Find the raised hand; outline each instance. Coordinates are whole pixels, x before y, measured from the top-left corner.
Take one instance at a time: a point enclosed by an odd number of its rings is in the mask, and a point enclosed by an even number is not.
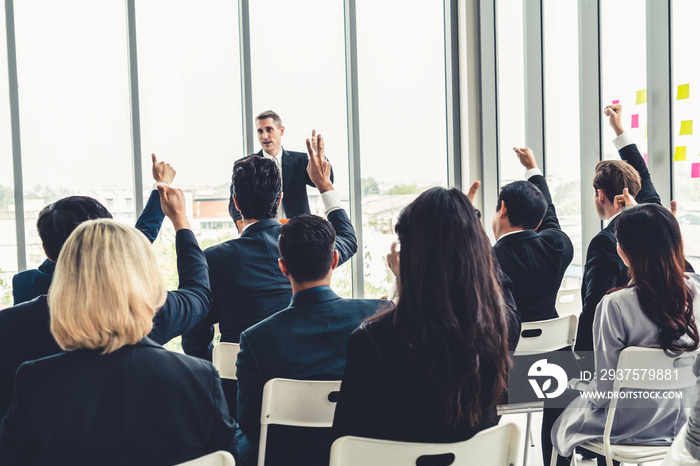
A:
[[[615,132],[617,136],[621,135],[625,131],[622,125],[622,106],[619,104],[612,104],[614,105],[609,105],[604,108],[604,113],[609,119],[609,123]]]
[[[467,193],[467,196],[471,203],[473,204],[477,193],[481,183],[477,179],[470,187]]]
[[[616,208],[621,209],[624,207],[630,207],[638,204],[637,203],[633,196],[630,195],[628,189],[624,187],[623,194],[615,196],[613,204]]]
[[[163,182],[167,184],[171,184],[176,174],[175,170],[169,163],[163,162],[158,162],[156,155],[152,153],[152,171],[153,177],[156,182]]]
[[[528,147],[521,147],[523,148],[514,147],[513,149],[518,157],[520,162],[527,170],[537,168],[537,165],[533,151]]]
[[[307,150],[309,157],[309,162],[307,166],[307,171],[310,179],[321,193],[328,191],[333,190],[333,185],[330,179],[331,173],[331,163],[326,159],[325,150],[325,145],[322,136],[313,130],[311,138],[306,140]]]
[[[393,242],[390,247],[390,251],[386,257],[387,264],[394,275],[398,280],[400,273],[400,251],[396,248],[398,248],[398,242]]]
[[[185,196],[182,190],[163,185],[158,185],[157,188],[160,196],[162,212],[171,220],[176,231],[183,229],[191,229],[189,221],[186,215],[186,203]]]
[[[678,201],[672,200],[670,206],[670,212],[675,216],[673,217],[677,217],[677,211],[678,207],[677,202]]]

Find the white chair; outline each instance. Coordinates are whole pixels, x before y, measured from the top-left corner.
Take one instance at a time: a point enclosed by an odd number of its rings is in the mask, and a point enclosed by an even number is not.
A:
[[[175,466],[235,466],[235,461],[231,453],[224,451],[218,451],[187,462],[179,464]]]
[[[330,428],[332,425],[338,393],[340,389],[341,381],[310,381],[276,378],[268,381],[264,386],[260,421],[261,425],[259,447],[258,466],[264,466],[267,438],[268,425],[278,425],[323,428]]]
[[[582,312],[581,292],[580,288],[572,288],[570,289],[559,289],[556,300],[556,307],[557,311],[560,316],[571,315],[578,315]]]
[[[670,448],[661,465],[662,466],[700,466],[700,461],[692,457],[685,444],[685,440],[687,435],[688,422],[681,429],[670,447]]]
[[[578,318],[573,314],[553,319],[533,322],[523,322],[521,329],[521,335],[513,356],[540,354],[546,353],[573,346],[576,338]],[[499,405],[497,410],[499,415],[520,414],[527,413],[523,466],[527,466],[528,452],[528,442],[533,446],[531,427],[532,419],[532,413],[542,411],[544,402],[538,401],[524,403],[517,403],[505,405]]]
[[[665,371],[670,370],[673,375],[670,380],[645,377],[639,377],[635,381],[633,376],[616,378],[613,387],[613,397],[607,409],[607,416],[603,436],[603,441],[589,441],[579,446],[597,454],[606,456],[606,465],[612,466],[614,460],[624,463],[640,464],[664,459],[670,448],[670,446],[612,445],[610,439],[613,424],[617,408],[618,398],[615,394],[624,388],[655,390],[680,390],[694,386],[697,380],[692,371],[693,364],[700,351],[685,353],[675,356],[666,354],[664,350],[656,348],[628,347],[621,352],[617,367],[624,374],[627,369],[649,369]],[[551,466],[555,466],[558,455],[557,450],[552,448]],[[576,465],[576,457],[574,453],[572,464]]]
[[[331,447],[330,466],[381,466],[388,465],[397,466],[423,464],[431,456],[445,461],[440,464],[472,464],[482,466],[513,466],[517,464],[520,429],[514,423],[505,423],[482,431],[472,438],[463,442],[442,444],[414,443],[372,439],[348,436],[337,439]]]
[[[237,343],[231,343],[223,342],[214,346],[212,356],[212,363],[219,373],[222,379],[228,379],[237,380],[236,371],[236,366],[237,356],[241,346]]]

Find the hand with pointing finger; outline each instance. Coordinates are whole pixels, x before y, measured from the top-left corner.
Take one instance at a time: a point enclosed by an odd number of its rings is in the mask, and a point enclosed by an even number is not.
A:
[[[628,188],[623,188],[623,195],[616,195],[613,203],[616,208],[621,209],[624,207],[629,207],[637,205],[637,203],[633,196],[629,194]]]
[[[167,184],[171,184],[176,174],[175,170],[169,163],[163,162],[158,162],[156,155],[152,152],[152,171],[153,177],[156,182],[162,182]]]

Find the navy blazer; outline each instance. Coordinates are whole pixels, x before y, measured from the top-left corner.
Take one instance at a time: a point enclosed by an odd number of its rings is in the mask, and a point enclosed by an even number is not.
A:
[[[617,252],[615,233],[615,219],[612,219],[606,228],[600,231],[591,241],[587,251],[581,292],[583,307],[582,312],[579,317],[577,337],[575,347],[575,351],[593,351],[593,342],[592,329],[597,305],[605,294],[611,289],[621,286],[626,286],[630,279],[627,268]],[[619,150],[620,157],[638,171],[641,179],[641,189],[635,198],[638,203],[650,203],[661,204],[660,198],[651,180],[651,176],[642,156],[635,144],[630,144]]]
[[[222,341],[238,343],[241,332],[289,305],[292,296],[291,285],[287,277],[282,274],[279,267],[278,239],[282,225],[277,219],[271,218],[258,221],[247,227],[239,237],[208,248],[204,252],[208,262],[213,301],[209,315],[194,329],[183,336],[183,348],[186,354],[211,360],[212,344],[214,333],[213,325],[218,322]],[[336,230],[336,248],[339,254],[339,265],[350,259],[357,249],[357,245],[353,227],[344,209],[338,209],[328,214],[328,220]]]
[[[307,186],[315,187],[308,174],[307,167],[309,160],[308,154],[301,152],[297,152],[287,151],[282,148],[282,189],[284,194],[282,200],[282,205],[288,218],[292,218],[302,214],[311,214],[306,187]],[[233,182],[230,186],[229,207],[229,212],[234,222],[243,218],[240,213],[236,208],[232,200],[233,192]],[[261,150],[257,153],[251,155],[263,156],[263,151]],[[334,179],[332,168],[331,171],[331,183]]]
[[[31,300],[43,294],[47,294],[51,283],[55,267],[55,263],[47,258],[38,269],[32,269],[20,272],[14,275],[12,281],[12,288],[14,305]],[[135,227],[146,235],[150,242],[154,242],[157,237],[164,218],[164,214],[161,207],[159,194],[157,190],[153,190],[143,211],[137,221]]]
[[[106,355],[97,350],[76,350],[21,364],[17,372],[15,393],[6,416],[0,426],[0,464],[19,465],[69,464],[74,465],[149,465],[171,466],[219,450],[227,450],[237,454],[234,440],[235,424],[229,416],[217,372],[210,363],[166,350],[147,338]]]
[[[238,388],[238,417],[241,433],[237,434],[243,464],[256,465],[257,459],[263,389],[267,381],[274,378],[286,378],[306,380],[340,380],[344,371],[348,337],[365,319],[382,310],[394,307],[390,300],[377,300],[342,299],[333,292],[330,287],[324,286],[302,291],[293,296],[290,306],[241,333],[237,366]],[[329,460],[328,440],[329,430],[287,429],[284,434],[275,439],[271,430],[266,465],[281,464],[327,465]]]
[[[192,231],[183,229],[176,233],[177,266],[180,281],[178,290],[167,293],[166,302],[154,317],[154,325],[149,337],[157,343],[162,344],[192,328],[208,313],[212,298],[209,287],[208,268],[203,254]],[[0,418],[5,415],[13,391],[15,374],[18,368],[23,362],[41,358],[62,352],[50,332],[49,326],[50,318],[46,295],[42,295],[31,301],[0,311]]]
[[[551,196],[545,179],[541,174],[530,177],[528,181],[536,186],[544,195],[547,202],[546,214],[537,230],[527,230],[502,237],[496,243],[493,248],[501,268],[513,283],[512,293],[523,323],[558,317],[555,307],[557,294],[566,270],[573,258],[573,245],[568,235],[561,230]]]

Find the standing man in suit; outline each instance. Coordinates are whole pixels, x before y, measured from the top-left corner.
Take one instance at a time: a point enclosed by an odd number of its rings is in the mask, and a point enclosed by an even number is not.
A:
[[[240,338],[240,350],[237,361],[238,391],[238,414],[241,425],[237,437],[242,452],[242,464],[256,465],[257,460],[263,388],[267,381],[274,378],[286,378],[308,380],[340,380],[344,372],[348,337],[365,319],[375,314],[378,310],[393,307],[388,300],[342,299],[330,289],[331,276],[338,263],[339,255],[335,247],[336,234],[332,224],[319,216],[303,215],[294,218],[281,228],[279,239],[279,267],[291,284],[293,295],[290,306],[244,331]],[[269,431],[272,436],[266,459],[268,465],[281,464],[293,457],[295,464],[316,465],[328,465],[329,429],[295,430],[289,428],[283,436],[273,436],[279,431]],[[332,188],[329,182],[326,186],[317,184],[321,190]]]
[[[270,159],[276,162],[280,170],[282,178],[282,190],[284,195],[277,211],[277,218],[292,218],[298,215],[311,213],[307,195],[306,186],[315,187],[306,169],[310,158],[305,153],[288,151],[282,147],[281,141],[285,128],[279,115],[273,111],[269,110],[261,113],[256,117],[257,133],[262,149],[256,155]],[[242,219],[241,213],[231,198],[229,202],[229,212],[235,223]],[[230,188],[230,195],[233,196],[233,182]],[[330,179],[333,183],[333,174],[331,168]]]
[[[617,242],[615,236],[615,220],[622,207],[614,202],[615,196],[622,194],[625,187],[638,203],[653,203],[660,204],[660,198],[653,185],[649,171],[643,158],[629,134],[625,132],[621,122],[622,114],[622,106],[618,104],[605,107],[604,112],[617,136],[613,141],[621,157],[622,161],[602,161],[597,164],[593,181],[595,207],[600,218],[609,221],[608,225],[591,240],[587,252],[581,293],[582,293],[583,310],[579,318],[577,338],[575,347],[576,351],[593,351],[593,343],[592,328],[597,306],[604,295],[612,288],[627,285],[630,279],[627,268],[617,253]]]
[[[517,181],[502,187],[498,199],[496,210],[492,216],[492,228],[497,241],[493,248],[502,270],[513,281],[513,295],[523,323],[558,317],[555,307],[557,293],[566,270],[573,258],[573,246],[569,237],[561,230],[546,180],[537,166],[533,152],[526,147],[513,149],[526,170],[525,177],[528,181]]]

